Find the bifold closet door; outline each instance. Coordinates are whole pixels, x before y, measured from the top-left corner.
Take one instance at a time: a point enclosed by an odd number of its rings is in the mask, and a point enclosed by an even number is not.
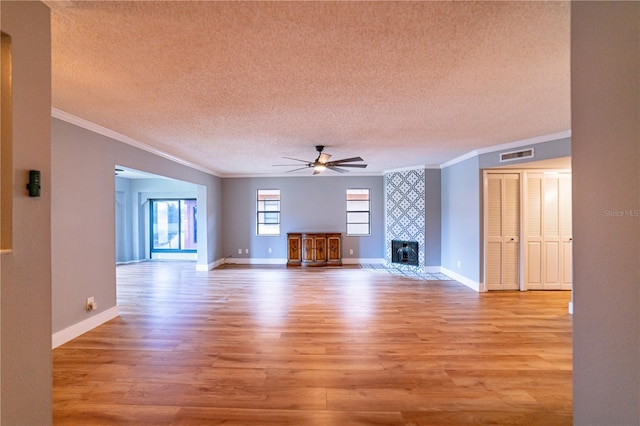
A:
[[[526,180],[526,224],[525,228],[526,236],[525,282],[526,289],[555,290],[571,289],[572,281],[572,234],[571,211],[571,175],[567,173],[529,173]]]
[[[485,262],[486,273],[485,277],[487,290],[519,290],[520,252],[519,248],[520,240],[520,175],[516,173],[487,173],[485,200],[486,206],[486,239]]]

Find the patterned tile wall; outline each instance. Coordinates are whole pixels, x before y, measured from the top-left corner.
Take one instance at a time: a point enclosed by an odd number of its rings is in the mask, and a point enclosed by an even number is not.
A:
[[[387,263],[391,264],[391,240],[396,239],[417,241],[419,245],[419,266],[393,265],[412,270],[423,269],[425,262],[425,255],[424,251],[425,241],[425,169],[417,169],[385,174],[385,190],[386,194],[385,219],[386,236],[385,259]]]

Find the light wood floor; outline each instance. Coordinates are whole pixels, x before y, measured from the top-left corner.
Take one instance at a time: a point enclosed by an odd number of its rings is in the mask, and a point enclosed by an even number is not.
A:
[[[54,423],[61,425],[128,424],[257,425],[355,425],[572,424],[572,374],[571,317],[566,313],[570,292],[508,292],[479,294],[455,282],[414,281],[383,273],[352,268],[292,269],[229,266],[209,272],[196,272],[193,263],[157,263],[117,266],[120,317],[54,350]]]

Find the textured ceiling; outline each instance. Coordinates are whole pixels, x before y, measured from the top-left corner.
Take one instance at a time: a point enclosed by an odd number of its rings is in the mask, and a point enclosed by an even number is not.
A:
[[[53,107],[106,128],[222,176],[283,173],[289,168],[271,165],[292,163],[282,156],[313,160],[316,155],[314,145],[323,144],[333,160],[360,155],[370,167],[350,173],[375,173],[404,167],[440,165],[472,150],[567,131],[570,127],[569,3],[565,2],[258,2],[50,1],[52,20]]]

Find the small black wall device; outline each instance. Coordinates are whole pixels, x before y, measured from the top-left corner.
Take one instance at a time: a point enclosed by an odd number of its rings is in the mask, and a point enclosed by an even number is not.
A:
[[[29,182],[26,186],[29,192],[30,197],[40,197],[40,171],[34,170],[29,170]]]

